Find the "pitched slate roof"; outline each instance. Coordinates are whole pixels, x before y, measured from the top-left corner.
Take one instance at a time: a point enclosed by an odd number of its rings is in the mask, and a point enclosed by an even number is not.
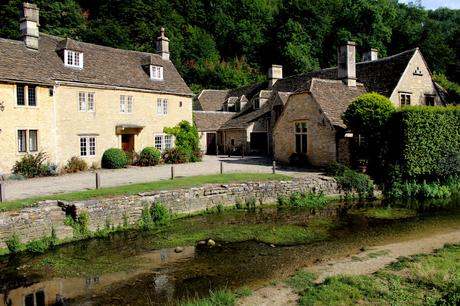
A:
[[[38,51],[28,49],[22,41],[0,39],[0,80],[16,82],[29,82],[52,85],[56,81],[83,83],[98,85],[140,89],[191,96],[192,92],[179,74],[172,62],[164,60],[158,55],[149,53],[118,49],[81,42],[40,33]],[[63,48],[79,51],[84,53],[84,69],[77,69],[64,66],[62,55]],[[146,61],[164,68],[164,81],[150,80],[149,72],[144,65]]]
[[[329,80],[312,78],[310,92],[320,107],[325,116],[328,118],[332,125],[344,128],[346,127],[341,118],[341,116],[346,110],[353,100],[360,95],[366,92],[365,87],[361,84],[358,83],[356,87],[350,87],[346,85],[340,80]]]
[[[194,121],[199,131],[216,131],[220,129],[223,125],[236,114],[232,112],[212,111],[194,111],[193,113],[194,117]]]
[[[194,110],[201,111],[218,111],[222,109],[222,106],[226,99],[229,90],[218,90],[206,89],[201,92],[196,101],[195,105]]]

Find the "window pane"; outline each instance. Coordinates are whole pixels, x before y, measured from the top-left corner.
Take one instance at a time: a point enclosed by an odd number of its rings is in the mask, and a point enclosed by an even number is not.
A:
[[[38,151],[38,131],[36,130],[29,130],[29,150],[30,152],[34,152]]]
[[[26,144],[26,130],[18,130],[18,152],[26,152],[27,149]]]
[[[96,154],[96,141],[95,137],[90,137],[89,140],[89,155],[91,156],[95,156]]]
[[[157,100],[157,114],[162,114],[162,100],[163,99],[159,98]]]
[[[167,114],[168,112],[168,100],[164,99],[163,102],[163,114]]]
[[[17,84],[17,105],[25,105],[24,93],[25,87],[25,86],[20,84]]]
[[[155,145],[154,143],[156,149],[162,150],[162,140],[163,136],[161,135],[156,135],[154,139],[155,139]]]
[[[296,133],[300,133],[301,131],[301,127],[300,123],[296,123],[295,126],[295,131]]]
[[[305,122],[301,124],[302,128],[302,132],[305,133],[307,132],[307,125]]]
[[[295,151],[296,153],[300,153],[301,151],[301,138],[300,134],[297,134],[295,135],[296,139],[296,146]]]
[[[301,152],[303,153],[307,153],[307,136],[306,134],[302,134],[301,137],[301,141],[302,145]]]
[[[127,111],[128,113],[132,113],[133,102],[133,98],[132,96],[128,96],[127,99]]]
[[[93,112],[95,108],[94,97],[94,93],[89,93],[87,94],[88,104],[88,111],[89,111]]]
[[[69,65],[73,65],[73,52],[71,51],[67,51],[67,64]]]
[[[165,135],[164,138],[165,145],[165,149],[170,149],[172,146],[172,136],[170,135]]]
[[[80,92],[79,95],[79,111],[84,111],[82,112],[86,111],[86,98],[85,93]]]
[[[87,156],[87,139],[85,137],[81,137],[83,138],[80,138],[80,155],[83,156]]]
[[[29,85],[28,88],[28,105],[31,106],[36,106],[36,86],[33,85]]]
[[[39,291],[35,293],[36,301],[36,306],[45,306],[45,292],[43,291]]]
[[[126,96],[122,95],[120,97],[120,112],[124,113],[125,111],[125,97]]]
[[[80,53],[76,52],[73,52],[74,60],[74,65],[76,66],[80,66]]]

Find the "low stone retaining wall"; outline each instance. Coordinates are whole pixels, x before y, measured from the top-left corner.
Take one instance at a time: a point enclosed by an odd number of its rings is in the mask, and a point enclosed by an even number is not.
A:
[[[276,202],[278,195],[289,195],[295,192],[321,192],[326,195],[338,195],[339,191],[336,182],[333,178],[321,176],[314,176],[290,181],[275,181],[226,184],[212,184],[194,188],[149,192],[135,195],[70,202],[54,201],[42,201],[38,206],[25,208],[18,211],[0,212],[0,248],[6,248],[6,242],[15,235],[19,238],[20,242],[25,243],[50,235],[53,229],[59,239],[69,238],[73,236],[73,228],[64,224],[67,216],[71,216],[75,219],[85,210],[89,216],[89,230],[94,231],[105,228],[109,224],[115,226],[127,224],[132,225],[137,224],[140,219],[142,211],[145,207],[157,202],[167,205],[172,213],[182,213],[186,214],[205,210],[220,204],[227,206],[232,206],[238,201],[243,203],[250,198],[256,198],[258,204],[270,204]]]

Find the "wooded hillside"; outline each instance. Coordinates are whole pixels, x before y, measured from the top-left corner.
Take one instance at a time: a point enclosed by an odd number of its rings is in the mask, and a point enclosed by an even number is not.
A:
[[[160,26],[164,26],[171,41],[171,58],[188,84],[196,91],[202,88],[231,88],[264,79],[267,67],[273,63],[284,65],[284,75],[306,72],[336,65],[336,46],[339,41],[353,40],[362,48],[374,47],[380,49],[380,56],[390,55],[415,47],[420,47],[432,70],[444,74],[452,81],[460,83],[460,10],[440,9],[429,11],[416,4],[409,5],[398,4],[397,0],[59,0],[31,0],[40,7],[41,32],[121,48],[154,52],[156,38],[159,33]],[[22,0],[0,0],[0,37],[18,39],[19,35],[19,8]]]

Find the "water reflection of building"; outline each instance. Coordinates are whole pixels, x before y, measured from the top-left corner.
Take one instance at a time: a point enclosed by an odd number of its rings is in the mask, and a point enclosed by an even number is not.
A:
[[[182,253],[175,253],[173,249],[166,249],[155,251],[131,258],[131,261],[141,263],[137,270],[126,272],[119,272],[87,277],[73,278],[62,278],[54,279],[16,288],[0,294],[0,306],[38,306],[65,305],[65,300],[70,299],[74,299],[83,296],[88,296],[97,295],[100,291],[118,283],[126,281],[144,273],[149,273],[155,269],[160,269],[165,265],[189,259],[193,257],[195,253],[195,247],[185,247]],[[169,292],[175,289],[170,285],[167,277],[159,275],[156,279],[155,286]]]

